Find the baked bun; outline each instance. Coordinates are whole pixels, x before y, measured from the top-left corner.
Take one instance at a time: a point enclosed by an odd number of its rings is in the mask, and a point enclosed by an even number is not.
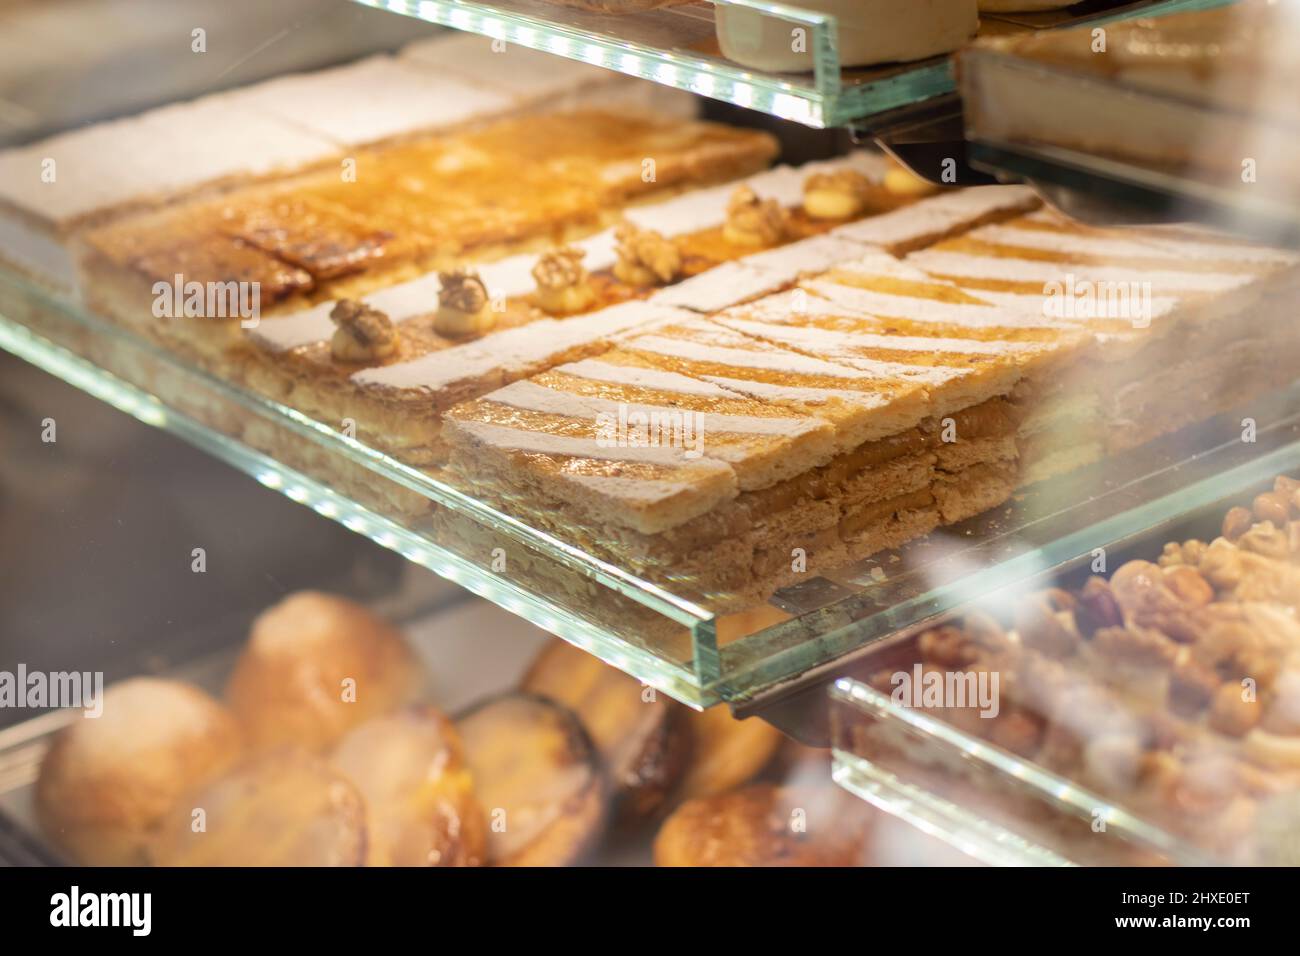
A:
[[[361,866],[365,860],[366,836],[364,807],[360,794],[349,780],[319,757],[295,748],[260,756],[190,796],[167,815],[149,852],[152,863],[161,866]]]
[[[725,792],[748,782],[767,766],[786,739],[782,733],[770,724],[758,718],[736,719],[726,706],[716,706],[701,712],[690,712],[686,720],[691,739],[690,760],[674,794],[674,799],[679,801]]]
[[[722,866],[848,866],[861,862],[871,812],[860,802],[829,786],[783,789],[764,783],[728,793],[687,801],[666,819],[654,841],[654,859],[657,866],[717,867]]]
[[[475,798],[471,775],[466,765],[459,734],[451,720],[432,707],[423,706],[372,719],[348,732],[334,753],[331,763],[356,785],[366,805],[367,863],[373,866],[471,866],[483,864],[486,856],[487,820]]]
[[[606,816],[606,784],[595,747],[574,713],[545,697],[516,693],[489,699],[457,719],[479,800],[489,819],[488,862],[497,866],[568,866],[580,860],[602,834]]]
[[[57,734],[41,766],[36,793],[38,816],[49,837],[75,860],[87,865],[139,865],[146,862],[146,848],[162,819],[182,797],[216,779],[238,761],[242,747],[238,723],[220,703],[196,687],[177,681],[143,677],[119,682],[105,691],[100,718],[77,718]]]
[[[395,711],[412,700],[419,687],[420,666],[398,632],[367,609],[348,600],[316,592],[301,592],[288,596],[256,617],[248,643],[237,661],[226,691],[227,701],[244,728],[249,748],[258,753],[286,746],[298,746],[319,754],[328,751],[347,731],[373,717]]]
[[[640,682],[562,640],[554,638],[535,659],[523,681],[522,689],[564,704],[578,716],[598,750],[612,788],[619,815],[625,818],[646,817],[656,812],[686,767],[691,742],[686,722],[689,711],[681,705],[642,686]]]

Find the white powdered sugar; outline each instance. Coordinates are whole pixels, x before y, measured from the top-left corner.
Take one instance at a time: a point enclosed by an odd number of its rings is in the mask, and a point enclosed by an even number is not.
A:
[[[896,210],[835,228],[831,234],[863,243],[888,247],[915,242],[930,237],[943,234],[992,214],[1032,208],[1039,201],[1031,189],[1015,186],[982,186],[940,194]]]
[[[778,289],[786,283],[780,276],[763,270],[751,269],[740,263],[734,261],[724,263],[710,270],[658,291],[648,300],[657,304],[687,308],[702,313],[715,312],[727,307]]]

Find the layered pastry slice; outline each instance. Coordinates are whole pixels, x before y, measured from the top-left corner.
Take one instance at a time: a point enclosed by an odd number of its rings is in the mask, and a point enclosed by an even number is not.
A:
[[[426,312],[396,324],[383,312],[363,303],[349,300],[333,306],[330,318],[337,328],[330,339],[297,347],[286,355],[274,374],[261,378],[267,366],[249,365],[253,384],[291,406],[335,428],[345,429],[368,445],[417,465],[437,465],[446,458],[441,438],[442,415],[450,406],[559,364],[605,351],[622,337],[649,326],[683,317],[681,311],[634,300],[586,315],[559,321],[521,310],[504,317],[505,328],[457,345],[437,331],[438,312]],[[384,303],[382,295],[369,300]]]
[[[983,377],[961,353],[940,351],[908,361],[853,355],[827,360],[746,330],[738,318],[669,323],[627,339],[595,360],[575,363],[450,410],[442,430],[452,455],[451,475],[486,498],[569,541],[720,608],[745,606],[813,569],[826,569],[901,543],[1003,501],[1014,483],[1016,414],[1001,390],[1014,388],[1017,376]],[[1013,352],[1008,365],[1027,367]],[[931,410],[946,407],[951,411],[938,419]]]
[[[358,305],[384,314],[402,337],[404,351],[417,341],[421,354],[470,343],[481,336],[548,317],[567,318],[643,297],[670,310],[678,304],[705,311],[790,285],[801,276],[862,255],[863,244],[824,234],[841,223],[899,205],[879,184],[883,170],[874,158],[861,153],[795,170],[784,166],[722,186],[688,192],[661,202],[630,207],[620,223],[592,236],[538,253],[523,253],[489,262],[467,261],[461,283],[479,283],[482,315],[446,316],[442,278],[435,272],[364,295]],[[254,347],[234,361],[228,357],[227,370],[264,393],[333,422],[336,405],[311,394],[313,377],[320,377],[325,391],[359,369],[334,353],[336,303],[331,300],[284,316],[265,317],[247,336]],[[746,214],[757,201],[780,220],[781,231],[767,238],[767,249],[745,239]],[[391,444],[380,431],[374,437],[385,449],[406,448],[424,465],[435,459],[434,450]]]
[[[767,320],[840,330],[860,329],[877,335],[884,330],[922,342],[950,341],[946,348],[1013,351],[1029,363],[1027,372],[1007,394],[1018,420],[1015,448],[1019,483],[1027,483],[1093,461],[1103,453],[1104,432],[1096,393],[1066,387],[1093,350],[1089,335],[1072,322],[1043,314],[1037,303],[1011,299],[997,303],[882,253],[869,254],[800,285],[808,297],[797,303],[801,311],[788,315],[768,309]]]
[[[986,227],[910,255],[906,262],[990,302],[1073,324],[1092,333],[1099,341],[1091,360],[1058,381],[1059,401],[1099,407],[1107,451],[1122,450],[1237,405],[1270,388],[1294,380],[1300,342],[1290,325],[1295,293],[1300,286],[1300,258],[1289,252],[1171,229],[1094,229],[1073,224],[1050,212],[1038,212],[1001,225]]]
[[[220,351],[238,338],[240,322],[205,314],[162,323],[153,316],[157,288],[179,282],[205,289],[234,280],[258,292],[258,316],[299,309],[312,303],[355,295],[475,257],[488,259],[593,231],[631,200],[686,185],[729,178],[765,165],[776,147],[768,135],[712,125],[578,110],[572,113],[503,120],[476,131],[424,139],[359,153],[351,176],[335,170],[298,176],[275,186],[250,189],[113,224],[88,233],[82,271],[87,300],[98,310],[174,341]],[[645,157],[654,157],[655,177],[643,176]],[[518,162],[519,142],[529,143],[529,161]]]

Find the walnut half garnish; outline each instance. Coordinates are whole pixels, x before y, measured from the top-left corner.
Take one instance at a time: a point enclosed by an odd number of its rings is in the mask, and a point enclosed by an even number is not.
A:
[[[553,315],[568,315],[582,311],[590,306],[595,296],[590,284],[587,271],[581,262],[585,255],[585,251],[571,247],[563,247],[543,253],[531,271],[537,285],[537,302],[542,309]]]
[[[614,266],[614,274],[621,281],[631,285],[646,286],[670,283],[680,272],[682,267],[681,253],[677,245],[658,232],[640,228],[630,223],[623,223],[615,231],[617,260]]]
[[[762,200],[750,187],[742,185],[735,190],[728,203],[723,231],[725,240],[739,245],[760,246],[770,246],[782,241],[787,227],[787,212],[775,199]]]
[[[865,208],[871,185],[869,179],[853,169],[840,169],[834,171],[809,175],[804,184],[803,207],[809,217],[816,219],[841,220],[859,215]]]
[[[484,332],[493,324],[493,316],[489,307],[490,299],[486,287],[477,272],[465,269],[458,269],[439,273],[439,303],[434,322],[435,331],[445,335],[457,336]]]
[[[342,299],[337,302],[329,314],[337,327],[331,339],[331,351],[334,358],[340,361],[358,362],[373,361],[387,357],[395,351],[398,343],[398,333],[392,322],[385,313],[356,300]]]

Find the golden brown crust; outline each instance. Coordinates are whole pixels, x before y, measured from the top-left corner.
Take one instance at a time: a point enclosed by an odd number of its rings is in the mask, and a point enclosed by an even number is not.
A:
[[[396,710],[411,700],[420,682],[418,663],[398,632],[367,609],[344,599],[316,592],[300,592],[287,597],[258,616],[226,688],[226,700],[244,728],[250,748],[258,753],[291,744],[319,754],[337,742],[349,729],[375,716]]]
[[[367,820],[367,864],[373,866],[481,866],[486,858],[487,821],[477,801],[459,735],[450,719],[431,706],[420,706],[368,721],[347,733],[333,753],[330,762],[354,783],[365,801]]]
[[[576,713],[599,751],[610,780],[619,815],[627,819],[653,815],[686,768],[691,744],[686,709],[591,655],[556,638],[535,658],[521,684],[522,689],[560,702]]]
[[[222,705],[198,688],[180,682],[150,678],[136,678],[115,684],[104,695],[102,717],[77,719],[57,734],[43,762],[37,784],[37,811],[47,835],[77,861],[88,865],[137,865],[145,862],[145,850],[162,818],[181,798],[227,771],[239,758],[243,746],[238,724]]]
[[[860,802],[856,808],[828,787],[788,789],[762,784],[723,794],[692,800],[679,807],[663,824],[654,841],[654,859],[657,866],[693,867],[764,866],[799,867],[849,866],[861,862],[865,849],[869,812]]]
[[[150,852],[151,861],[158,866],[363,866],[366,853],[365,808],[360,794],[350,782],[320,758],[292,748],[265,755],[191,795],[191,799],[175,807],[164,822]]]
[[[582,859],[603,832],[607,809],[606,779],[600,769],[596,749],[576,715],[553,700],[519,692],[483,702],[457,720],[480,802],[489,818],[488,861],[495,866],[568,866]]]

